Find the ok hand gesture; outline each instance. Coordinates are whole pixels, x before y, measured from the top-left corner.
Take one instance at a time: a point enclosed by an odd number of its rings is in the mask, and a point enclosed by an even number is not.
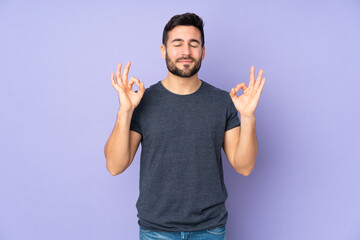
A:
[[[120,110],[123,111],[127,111],[134,110],[135,108],[140,102],[142,98],[145,91],[144,83],[142,81],[141,84],[138,78],[132,77],[130,79],[128,83],[128,74],[131,63],[130,64],[130,60],[126,65],[121,79],[121,69],[122,65],[120,62],[118,65],[116,73],[116,83],[114,79],[114,74],[112,71],[111,76],[111,82],[113,87],[115,88],[119,95],[120,106]],[[134,83],[138,86],[139,90],[136,92],[132,90],[132,87]]]
[[[242,117],[249,118],[255,118],[255,110],[257,106],[259,99],[265,83],[265,78],[261,79],[264,70],[260,69],[256,82],[255,81],[255,69],[253,65],[250,71],[250,75],[249,88],[243,82],[239,84],[234,88],[232,88],[229,94],[236,108]],[[243,89],[243,94],[237,97],[236,93],[241,89]]]

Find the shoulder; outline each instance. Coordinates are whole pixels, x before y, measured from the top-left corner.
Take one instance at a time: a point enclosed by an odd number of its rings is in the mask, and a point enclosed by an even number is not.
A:
[[[157,82],[145,88],[145,91],[143,96],[137,108],[140,109],[144,107],[145,106],[151,105],[157,99],[158,99],[161,94],[161,92],[159,88],[159,82]],[[137,92],[138,90],[134,91]]]
[[[223,100],[223,101],[227,102],[232,99],[231,98],[228,92],[222,89],[202,80],[209,94],[211,94],[211,96],[217,99]]]
[[[160,93],[159,92],[159,82],[158,82],[156,83],[155,83],[145,88],[145,92],[144,93],[143,98],[147,98],[152,95]],[[134,91],[136,92],[139,90]]]
[[[158,88],[159,82],[155,82],[157,83],[154,83],[151,85],[145,88],[145,91],[144,96],[145,94],[147,95],[156,93],[158,90]]]

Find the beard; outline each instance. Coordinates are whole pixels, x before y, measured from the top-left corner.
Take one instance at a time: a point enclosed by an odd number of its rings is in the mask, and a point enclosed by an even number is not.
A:
[[[191,77],[197,73],[198,73],[199,70],[201,66],[201,62],[202,60],[200,59],[197,61],[192,57],[191,56],[179,58],[175,60],[175,62],[170,59],[167,54],[167,51],[166,53],[166,64],[169,71],[170,72],[175,75],[177,76],[186,78]],[[184,59],[189,59],[193,61],[195,63],[194,67],[191,68],[189,64],[184,64],[184,69],[181,69],[176,66],[176,62],[180,61],[181,60],[186,60]]]

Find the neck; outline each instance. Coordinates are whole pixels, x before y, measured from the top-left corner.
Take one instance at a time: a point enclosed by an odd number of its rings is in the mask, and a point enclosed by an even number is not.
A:
[[[161,81],[165,88],[166,88],[170,91],[176,94],[183,95],[185,95],[190,94],[195,92],[200,88],[201,84],[202,84],[200,79],[198,78],[198,74],[196,74],[191,77],[186,78],[177,76],[169,72],[167,77],[163,80]]]

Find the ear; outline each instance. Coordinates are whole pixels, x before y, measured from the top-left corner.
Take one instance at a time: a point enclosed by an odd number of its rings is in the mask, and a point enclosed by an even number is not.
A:
[[[205,46],[203,46],[202,49],[202,61],[204,59],[205,55]]]
[[[161,55],[163,59],[166,59],[166,48],[164,44],[162,44],[160,48],[161,51]]]

